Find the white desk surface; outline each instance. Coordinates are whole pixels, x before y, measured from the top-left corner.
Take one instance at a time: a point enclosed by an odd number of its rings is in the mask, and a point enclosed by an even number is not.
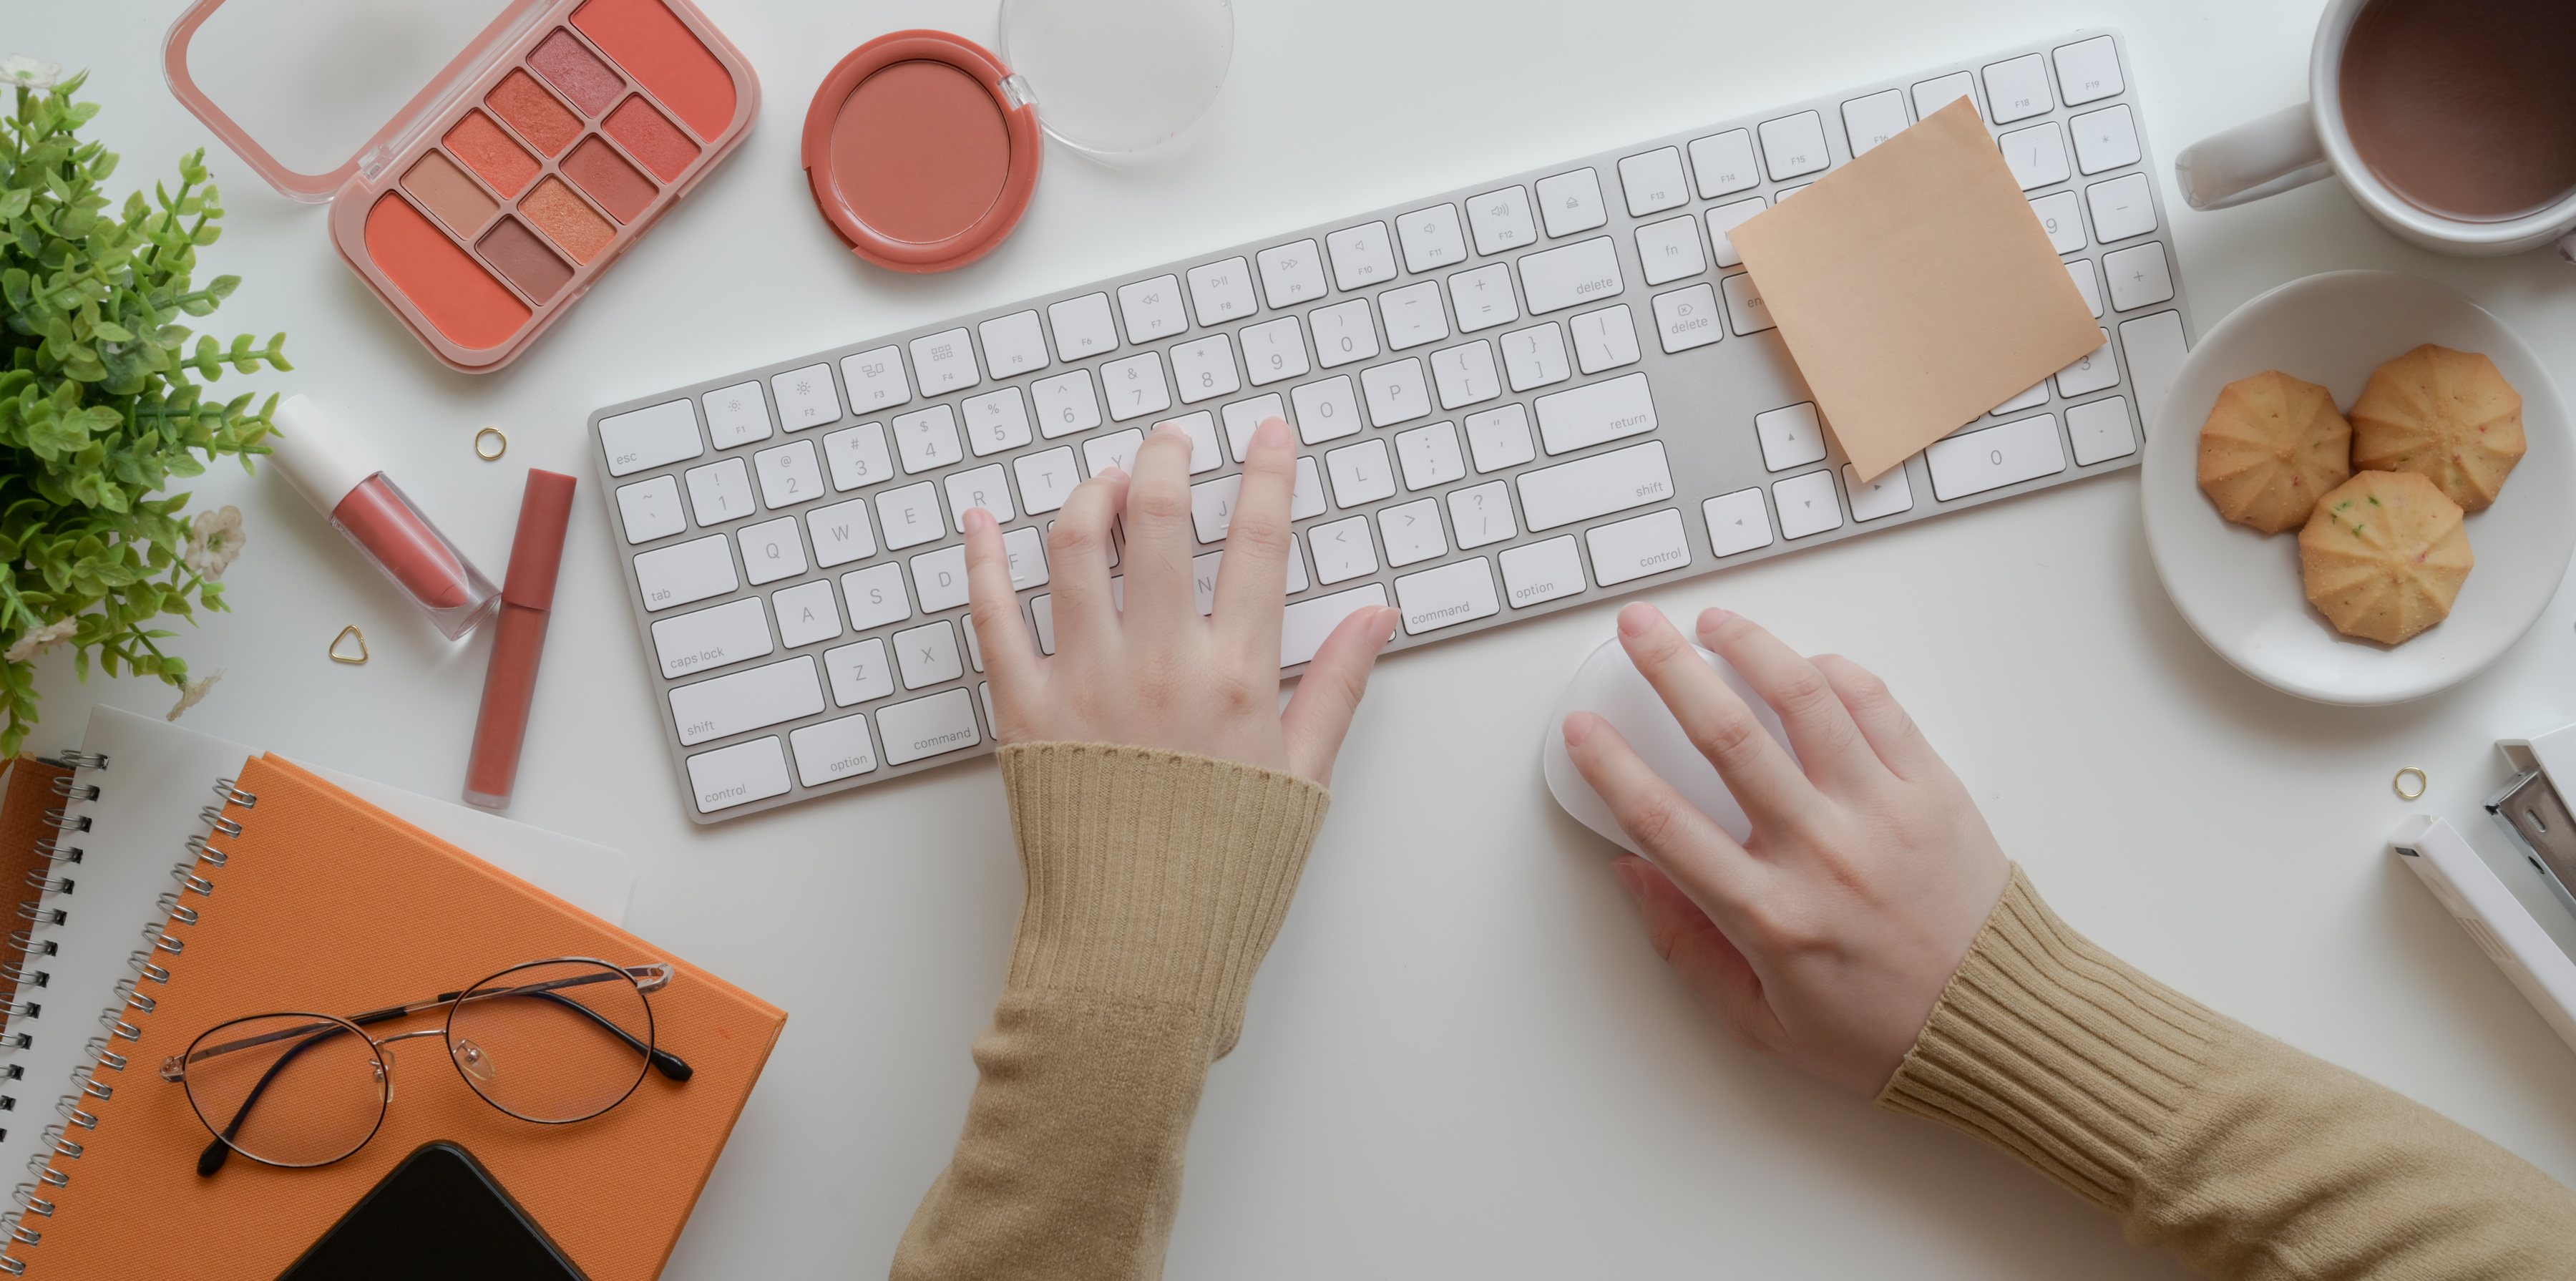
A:
[[[1035,203],[1009,243],[966,271],[920,279],[874,270],[842,251],[809,202],[795,153],[807,100],[832,62],[873,35],[917,25],[993,40],[992,0],[843,3],[700,0],[763,78],[763,118],[740,152],[512,369],[476,378],[439,367],[336,258],[319,210],[278,199],[167,94],[159,37],[183,0],[137,0],[113,19],[88,4],[16,5],[5,44],[93,71],[94,136],[126,156],[112,187],[150,186],[183,150],[208,145],[231,211],[206,268],[246,279],[206,331],[287,330],[298,372],[220,384],[307,391],[370,425],[393,473],[491,573],[502,568],[527,465],[583,478],[515,817],[624,849],[639,870],[631,927],[789,1009],[792,1018],[666,1276],[876,1276],[956,1135],[1020,893],[990,760],[704,830],[683,819],[603,520],[582,426],[597,405],[1707,121],[2096,23],[2125,29],[2155,155],[2300,99],[2317,4],[2198,0],[1503,3],[1243,0],[1231,79],[1187,151],[1145,172],[1112,172],[1052,149]],[[1592,1275],[2177,1277],[2179,1265],[2124,1244],[2111,1220],[1960,1135],[1873,1108],[1732,1045],[1650,953],[1598,842],[1545,797],[1536,752],[1563,675],[1613,624],[1611,601],[1385,663],[1341,759],[1336,803],[1295,909],[1254,990],[1246,1037],[1209,1079],[1168,1275],[1177,1278]],[[2491,742],[2576,720],[2576,600],[2564,596],[2492,671],[2422,702],[2368,711],[2307,705],[2242,678],[2192,636],[2144,554],[2133,471],[1648,593],[1674,615],[1723,602],[1807,650],[1844,652],[1888,678],[2062,914],[2108,947],[2224,1011],[2418,1098],[2576,1182],[2576,1061],[2382,844],[2410,808],[2442,812],[2502,863],[2479,800],[2504,777]],[[197,501],[244,508],[250,543],[226,581],[235,609],[170,644],[224,681],[187,724],[440,796],[460,788],[488,641],[447,646],[282,483],[215,467]],[[2263,289],[2322,270],[2377,266],[2446,281],[2513,323],[2576,389],[2576,272],[2543,251],[2498,261],[2439,258],[2384,235],[2333,182],[2222,214],[2190,213],[2165,179],[2184,279],[2205,327]],[[59,655],[42,681],[48,725],[73,726],[91,701],[161,714],[172,694],[141,680],[76,682]],[[374,647],[365,667],[326,662],[325,644],[354,621]],[[511,433],[506,462],[478,462],[468,441],[486,423]],[[2431,774],[2420,806],[2390,795],[2402,765]]]

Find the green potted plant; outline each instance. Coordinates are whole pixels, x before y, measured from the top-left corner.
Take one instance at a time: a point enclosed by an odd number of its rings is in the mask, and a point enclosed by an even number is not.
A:
[[[251,394],[217,402],[203,388],[232,371],[289,370],[280,333],[258,348],[247,333],[224,345],[178,322],[212,313],[240,282],[234,275],[194,283],[197,250],[217,240],[222,209],[199,152],[180,160],[177,191],[157,183],[151,199],[133,191],[114,212],[101,187],[117,166],[117,155],[76,135],[99,105],[72,100],[86,76],[61,79],[58,66],[14,55],[0,61],[0,81],[14,85],[15,110],[0,126],[0,339],[9,344],[0,371],[0,687],[0,758],[15,754],[37,718],[34,660],[59,647],[70,646],[81,680],[94,662],[109,674],[152,676],[183,691],[173,717],[200,698],[214,678],[192,679],[186,661],[157,644],[176,633],[149,626],[158,618],[227,610],[219,579],[243,545],[240,514],[235,508],[184,516],[189,493],[161,494],[171,478],[201,475],[205,459],[262,454],[276,395],[254,409]]]

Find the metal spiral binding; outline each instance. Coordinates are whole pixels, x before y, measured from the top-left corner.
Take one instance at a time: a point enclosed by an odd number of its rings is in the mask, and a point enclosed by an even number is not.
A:
[[[201,896],[210,896],[214,887],[211,880],[195,875],[193,863],[181,863],[173,866],[171,874],[186,890],[192,891]]]
[[[257,796],[240,790],[235,786],[236,780],[229,778],[218,778],[214,785],[214,792],[223,803],[238,805],[245,809],[254,808],[257,802]]]
[[[166,986],[170,975],[167,968],[153,963],[149,960],[151,949],[141,949],[130,954],[128,964],[141,977]],[[0,971],[5,971],[7,966],[0,966]]]
[[[85,814],[75,817],[67,816],[67,807],[51,807],[46,812],[42,822],[58,831],[91,831],[91,818]]]
[[[77,864],[83,860],[84,852],[80,847],[68,845],[59,838],[48,837],[34,841],[33,848],[39,853],[52,860]]]
[[[214,849],[209,843],[212,835],[198,835],[187,838],[185,846],[198,860],[216,868],[222,868],[228,864],[228,852]]]
[[[56,753],[53,757],[43,758],[47,763],[65,767],[94,769],[104,771],[109,767],[109,759],[106,755],[76,750],[64,750]]]
[[[51,786],[53,793],[58,797],[77,800],[96,800],[100,794],[100,788],[94,784],[81,784],[76,782],[73,776],[67,775],[54,780]]]
[[[239,822],[225,817],[220,806],[210,805],[201,808],[200,818],[210,823],[212,830],[211,835],[219,835],[229,838],[239,837],[244,830]]]
[[[23,883],[42,892],[69,894],[73,892],[74,880],[68,877],[50,877],[46,875],[47,869],[33,868],[26,873]]]
[[[23,961],[0,963],[0,977],[4,977],[14,984],[41,988],[49,985],[50,972],[30,969]]]

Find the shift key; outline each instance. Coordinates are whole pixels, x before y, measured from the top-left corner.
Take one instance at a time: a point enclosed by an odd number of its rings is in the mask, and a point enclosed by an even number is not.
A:
[[[1527,529],[1536,532],[1647,504],[1669,500],[1675,492],[1662,442],[1649,442],[1520,475],[1518,482]]]
[[[814,658],[807,654],[785,662],[704,681],[670,690],[670,703],[683,746],[742,733],[823,711],[825,704]]]

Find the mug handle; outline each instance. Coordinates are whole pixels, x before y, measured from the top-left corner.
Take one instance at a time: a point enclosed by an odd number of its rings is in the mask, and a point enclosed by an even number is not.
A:
[[[2257,200],[2327,177],[2333,170],[2317,137],[2309,107],[2303,104],[2272,113],[2199,141],[2183,151],[2175,162],[2176,180],[2187,203],[2196,210],[2218,210]]]

